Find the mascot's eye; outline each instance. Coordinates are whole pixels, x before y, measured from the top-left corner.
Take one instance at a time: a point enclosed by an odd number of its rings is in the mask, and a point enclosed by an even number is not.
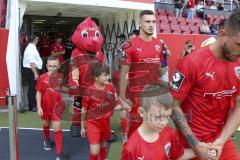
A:
[[[95,37],[99,37],[100,35],[99,31],[96,31],[95,33]]]
[[[82,31],[81,33],[82,37],[86,37],[84,38],[88,37],[88,32],[86,31]]]

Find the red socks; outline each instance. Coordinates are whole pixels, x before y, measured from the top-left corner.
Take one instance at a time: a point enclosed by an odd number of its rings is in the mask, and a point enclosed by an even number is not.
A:
[[[126,118],[121,118],[121,120],[120,124],[121,122],[122,134],[128,134],[128,130],[127,132],[128,129],[127,128],[128,122]]]
[[[45,140],[50,140],[50,126],[42,126]]]
[[[57,154],[63,153],[62,152],[62,130],[54,132],[55,141],[56,145],[56,150]]]
[[[105,160],[106,159],[107,149],[105,148],[100,148],[100,160]]]
[[[95,156],[91,154],[91,151],[90,154],[89,160],[98,160],[98,156]]]

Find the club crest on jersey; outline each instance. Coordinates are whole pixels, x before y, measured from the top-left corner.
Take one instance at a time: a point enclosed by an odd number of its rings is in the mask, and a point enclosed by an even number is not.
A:
[[[170,86],[173,90],[178,91],[180,88],[185,78],[185,76],[183,74],[176,70],[174,73],[174,74],[170,83]]]
[[[165,148],[165,152],[168,158],[170,158],[171,150],[171,143],[169,142],[163,147]]]
[[[120,59],[122,60],[126,60],[127,58],[126,52],[125,51],[121,51],[120,54]]]
[[[240,67],[235,67],[234,69],[236,77],[240,80]]]
[[[155,48],[157,52],[160,52],[160,48],[162,48],[158,45],[155,45]]]

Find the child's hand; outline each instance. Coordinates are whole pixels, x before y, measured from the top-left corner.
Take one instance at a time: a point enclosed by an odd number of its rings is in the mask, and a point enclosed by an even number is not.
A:
[[[216,160],[217,156],[217,151],[213,149],[209,149],[208,152],[208,156],[210,159],[211,160]],[[210,143],[207,145],[212,146],[214,145]]]
[[[85,137],[86,135],[86,129],[85,128],[81,128],[81,132],[80,133],[82,137]]]
[[[39,116],[41,117],[43,114],[42,108],[40,107],[38,107],[37,111]]]

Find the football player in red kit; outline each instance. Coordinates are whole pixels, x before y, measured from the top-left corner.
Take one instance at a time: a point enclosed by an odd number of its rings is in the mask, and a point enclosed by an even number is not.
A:
[[[51,55],[55,56],[59,58],[60,64],[63,64],[64,63],[64,59],[63,55],[65,54],[65,47],[63,43],[60,42],[62,42],[62,38],[60,37],[58,37],[55,39],[55,43],[51,45]]]
[[[165,160],[172,159],[170,160],[184,159],[188,159],[196,157],[194,153],[191,149],[186,149],[184,150],[178,140],[177,135],[173,129],[167,126],[169,120],[172,112],[172,97],[167,89],[161,86],[155,85],[147,85],[141,93],[140,98],[140,106],[138,109],[139,114],[143,120],[140,126],[130,137],[124,146],[122,154],[121,160]]]
[[[112,85],[108,83],[109,77],[109,68],[104,63],[99,62],[91,64],[92,71],[92,75],[96,81],[94,83],[88,86],[88,88],[85,92],[82,102],[82,107],[83,105],[81,116],[81,133],[82,137],[85,137],[87,129],[87,135],[90,145],[90,160],[105,160],[106,156],[106,150],[107,142],[110,136],[110,119],[113,113],[115,106],[119,109],[118,101],[115,90]]]
[[[240,56],[240,22],[239,24],[240,11],[238,10],[232,13],[228,19],[224,23],[224,27],[219,32],[217,40],[213,43],[196,51],[184,59],[175,71],[170,84],[172,89],[171,93],[174,98],[173,107],[173,115],[175,123],[182,136],[180,139],[181,143],[186,147],[191,147],[194,151],[200,160],[207,160],[208,158],[206,152],[211,148],[217,151],[217,159],[224,160],[239,160],[240,158],[237,150],[233,142],[230,137],[236,130],[239,125],[240,121],[240,63],[238,59]],[[203,143],[212,143],[212,146],[207,145]]]
[[[140,19],[139,23],[140,31],[140,35],[133,38],[125,43],[123,51],[121,53],[121,57],[120,61],[121,67],[120,80],[119,89],[120,93],[120,97],[131,106],[130,117],[130,127],[128,135],[129,136],[138,128],[141,123],[141,119],[137,113],[137,109],[139,105],[139,96],[140,92],[145,85],[159,82],[160,73],[161,69],[161,64],[163,48],[163,44],[156,39],[152,36],[154,32],[155,24],[155,16],[152,10],[145,10],[140,13]]]
[[[62,115],[65,108],[65,104],[62,99],[60,92],[62,88],[62,82],[63,78],[62,74],[56,72],[60,65],[58,57],[50,56],[47,61],[47,65],[48,72],[45,73],[40,76],[36,86],[37,94],[36,96],[37,102],[38,113],[42,120],[43,125],[44,141],[44,149],[47,150],[51,150],[50,131],[49,129],[51,125],[51,121],[53,123],[54,133],[55,140],[56,146],[57,157],[56,160],[64,160],[64,157],[62,151],[62,130],[61,125]]]

